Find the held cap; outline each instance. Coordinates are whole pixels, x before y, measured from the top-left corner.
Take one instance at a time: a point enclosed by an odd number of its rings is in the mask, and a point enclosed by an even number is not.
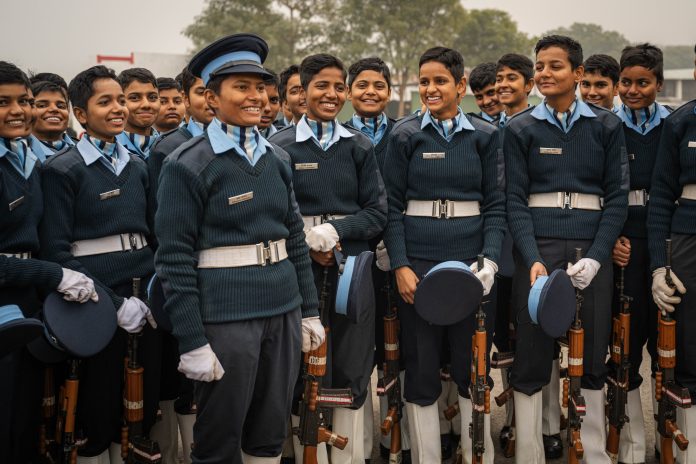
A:
[[[0,306],[0,358],[24,346],[41,335],[43,331],[43,324],[39,320],[32,318],[25,318],[20,308],[16,305]]]
[[[365,251],[356,256],[344,256],[340,251],[335,251],[336,258],[338,263],[338,279],[335,304],[336,313],[344,315],[353,323],[359,323],[374,317],[375,307],[375,300],[372,276],[372,266],[374,253],[370,251]]]
[[[564,270],[556,269],[548,276],[542,276],[538,277],[531,289],[528,298],[528,310],[532,322],[541,326],[542,330],[550,337],[557,338],[565,334],[570,327],[575,315],[575,292],[569,277]]]

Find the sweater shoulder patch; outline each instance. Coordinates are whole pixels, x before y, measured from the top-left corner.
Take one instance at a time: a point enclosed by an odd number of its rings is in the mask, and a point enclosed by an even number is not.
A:
[[[296,136],[296,129],[294,125],[290,125],[285,127],[274,134],[268,138],[268,141],[276,144],[282,146],[286,146],[291,143],[295,142]]]
[[[205,136],[201,135],[193,138],[180,146],[169,156],[165,162],[175,162],[180,164],[189,170],[197,177],[216,157]]]
[[[531,115],[533,107],[529,107],[523,111],[512,116],[504,127],[507,132],[509,130],[518,133],[530,126],[541,121],[539,121]]]
[[[367,136],[359,131],[351,127],[344,125],[344,126],[349,132],[353,134],[353,136],[350,140],[352,139],[355,144],[360,148],[364,150],[371,150],[373,147],[371,142]]]
[[[271,142],[271,144],[273,151],[274,155],[279,159],[285,162],[290,163],[291,163],[291,158],[287,151],[286,151],[280,146],[275,143]]]
[[[52,156],[46,161],[45,166],[48,168],[53,169],[61,173],[66,173],[72,169],[77,165],[84,164],[83,158],[76,147],[70,147],[70,148],[59,151],[60,156],[57,154]]]
[[[160,136],[151,149],[151,153],[157,152],[158,153],[168,154],[174,151],[179,145],[192,138],[191,134],[185,128],[176,128]]]
[[[470,122],[475,129],[483,132],[487,134],[493,133],[498,129],[495,125],[485,120],[481,117],[472,113],[464,115]]]
[[[684,104],[676,109],[665,118],[673,124],[678,124],[686,117],[693,116],[696,105],[696,100],[692,100]]]

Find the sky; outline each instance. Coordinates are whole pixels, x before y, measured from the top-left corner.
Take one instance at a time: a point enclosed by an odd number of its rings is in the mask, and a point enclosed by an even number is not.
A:
[[[77,72],[95,63],[96,54],[128,55],[132,52],[165,53],[188,53],[191,48],[191,41],[180,33],[206,5],[204,0],[0,0],[0,7],[3,14],[2,30],[4,39],[0,47],[0,59],[14,62],[24,69],[56,72],[69,79]],[[696,16],[696,0],[582,0],[578,2],[567,0],[462,0],[464,8],[498,8],[509,12],[522,31],[535,35],[560,26],[568,26],[573,22],[592,22],[623,33],[630,41],[649,41],[663,45],[696,43],[696,30],[693,26],[693,20]]]

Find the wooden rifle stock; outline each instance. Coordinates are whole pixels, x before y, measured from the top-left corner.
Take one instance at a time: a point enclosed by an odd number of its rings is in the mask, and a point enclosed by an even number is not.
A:
[[[580,315],[583,299],[581,291],[576,288],[576,309],[575,318],[568,332],[568,344],[569,348],[567,376],[563,384],[563,403],[568,409],[568,421],[567,434],[569,450],[568,455],[568,462],[572,464],[580,461],[583,457],[584,451],[581,439],[581,428],[582,418],[585,414],[585,401],[581,393],[581,380],[583,373],[584,331]],[[579,261],[581,257],[581,249],[575,248],[575,262]]]
[[[63,418],[61,439],[62,451],[60,458],[61,464],[75,464],[77,460],[77,446],[75,436],[75,428],[76,410],[79,387],[78,369],[79,363],[75,358],[68,361],[69,365],[69,371],[62,390],[63,394],[62,401],[62,414]]]
[[[485,449],[485,432],[484,421],[485,414],[490,414],[490,387],[487,383],[487,336],[485,324],[485,313],[481,302],[476,316],[477,326],[472,338],[471,375],[470,395],[472,402],[472,421],[469,432],[472,439],[472,463],[478,463],[482,462]],[[478,269],[484,269],[484,256],[479,254],[477,261]]]

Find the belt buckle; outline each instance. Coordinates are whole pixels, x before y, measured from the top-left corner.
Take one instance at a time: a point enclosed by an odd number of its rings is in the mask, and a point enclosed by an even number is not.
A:
[[[564,208],[573,209],[572,202],[571,197],[572,199],[572,194],[569,192],[563,192],[563,204],[562,209],[566,209]]]
[[[444,218],[448,219],[450,217],[449,212],[450,201],[448,200],[443,201],[439,199],[433,201],[433,206],[432,211],[433,209],[432,217],[440,219]]]
[[[279,262],[279,258],[278,243],[276,242],[270,241],[268,247],[265,246],[263,242],[256,244],[256,247],[258,264],[263,267],[269,264],[274,264]]]
[[[129,233],[129,242],[131,246],[131,250],[130,251],[136,250],[137,248],[137,239],[134,233]]]

